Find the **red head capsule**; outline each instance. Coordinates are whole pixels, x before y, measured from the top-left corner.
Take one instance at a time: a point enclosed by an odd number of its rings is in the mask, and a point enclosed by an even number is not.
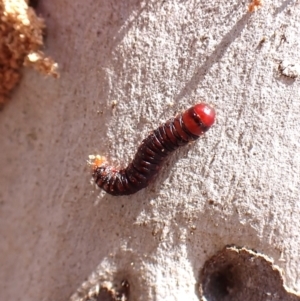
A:
[[[214,124],[215,118],[215,111],[212,107],[207,104],[203,103],[199,103],[201,104],[197,104],[186,111],[184,112],[182,117],[184,124],[189,131],[193,134],[199,136],[203,134],[205,132]]]

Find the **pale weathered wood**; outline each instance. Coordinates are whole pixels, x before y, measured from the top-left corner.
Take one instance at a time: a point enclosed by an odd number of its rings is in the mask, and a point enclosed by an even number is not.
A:
[[[300,116],[299,79],[282,76],[279,67],[282,60],[288,60],[293,64],[299,64],[300,1],[268,1],[252,15],[246,11],[248,3],[241,1],[118,1],[73,1],[41,1],[37,10],[45,17],[48,30],[45,52],[60,64],[60,80],[46,79],[32,71],[27,71],[12,100],[0,114],[0,237],[0,287],[2,300],[67,300],[93,271],[98,271],[94,279],[121,281],[124,277],[130,282],[132,300],[198,300],[196,284],[204,262],[228,243],[257,250],[270,257],[285,271],[286,285],[299,291],[299,226]],[[86,162],[90,153],[105,155],[118,165],[127,164],[144,136],[161,122],[194,103],[201,98],[215,106],[218,114],[217,124],[203,139],[179,151],[171,157],[156,182],[143,191],[128,197],[112,197],[97,190],[90,182],[90,174]]]

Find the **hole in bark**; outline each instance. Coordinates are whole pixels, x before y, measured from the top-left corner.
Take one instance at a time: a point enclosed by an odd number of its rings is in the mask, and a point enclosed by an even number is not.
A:
[[[208,291],[212,292],[212,296],[214,300],[221,300],[232,292],[234,288],[236,280],[232,271],[232,266],[230,265],[223,269],[212,274],[210,282],[208,286]]]
[[[200,299],[210,301],[260,301],[271,300],[300,301],[300,295],[289,289],[285,288],[281,271],[278,267],[274,265],[271,259],[264,255],[248,249],[231,246],[225,248],[206,261],[200,275]]]

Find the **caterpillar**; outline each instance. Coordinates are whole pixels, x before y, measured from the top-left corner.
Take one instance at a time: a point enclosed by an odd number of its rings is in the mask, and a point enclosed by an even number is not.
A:
[[[215,110],[207,104],[203,103],[199,103],[161,125],[155,130],[151,132],[149,136],[144,139],[138,149],[132,162],[125,168],[121,169],[117,169],[109,165],[105,157],[99,156],[91,156],[93,177],[97,185],[108,193],[116,196],[133,194],[146,187],[155,178],[167,156],[178,148],[198,139],[203,134],[214,124],[215,118]]]

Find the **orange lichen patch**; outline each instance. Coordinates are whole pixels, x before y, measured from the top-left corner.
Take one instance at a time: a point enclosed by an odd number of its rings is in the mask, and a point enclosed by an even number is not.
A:
[[[32,52],[28,54],[25,58],[24,63],[25,66],[31,66],[35,69],[41,73],[46,75],[50,75],[56,78],[60,77],[59,76],[58,71],[57,73],[58,64],[54,62],[54,60],[49,57],[45,57],[44,53],[41,51],[35,51],[37,52]]]
[[[254,12],[263,5],[263,1],[261,0],[254,0],[249,4],[248,9],[249,12]]]
[[[107,159],[103,156],[98,155],[94,156],[96,155],[90,155],[89,158],[88,163],[92,168],[94,170],[98,167],[99,167],[107,163]]]
[[[23,65],[29,66],[33,67],[43,74],[58,77],[57,69],[57,65],[52,59],[45,56],[40,50],[43,45],[43,34],[45,27],[43,19],[37,17],[33,9],[28,6],[28,2],[24,0],[0,0],[0,106],[2,106],[8,98],[10,91],[14,88],[21,78],[21,69]]]

